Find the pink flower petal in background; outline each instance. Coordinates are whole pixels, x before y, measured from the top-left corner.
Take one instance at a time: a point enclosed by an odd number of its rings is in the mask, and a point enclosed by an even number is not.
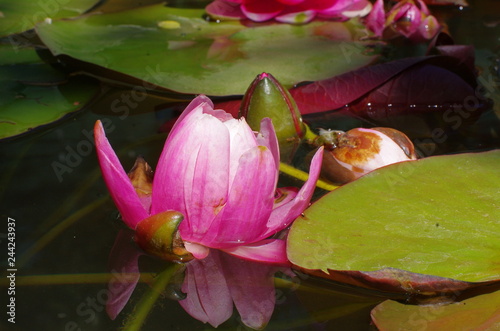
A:
[[[390,20],[386,25],[393,24],[396,30],[403,35],[408,38],[416,32],[421,24],[422,16],[421,12],[417,6],[407,3],[399,3],[390,11],[394,11],[394,16],[389,15]],[[400,7],[396,8],[399,4],[403,4]]]
[[[274,19],[280,22],[287,23],[306,23],[312,20],[317,16],[326,19],[340,19],[345,20],[353,17],[366,15],[370,12],[371,4],[368,0],[242,0],[238,1],[222,0],[216,0],[209,4],[206,8],[207,13],[217,18],[236,19],[240,19],[244,17],[256,22],[262,22]]]
[[[262,0],[248,0],[243,2],[241,9],[245,16],[253,21],[260,22],[266,21],[272,19],[285,9],[286,5],[274,0],[260,1]]]
[[[364,0],[348,0],[326,1],[316,0],[317,5],[316,9],[318,13],[318,16],[328,18],[337,18],[346,19],[359,16],[361,17],[365,16],[369,14],[372,8],[372,4],[368,1]]]
[[[217,0],[212,2],[205,8],[208,13],[214,17],[222,19],[235,20],[244,19],[245,17],[244,13],[241,10],[240,4],[227,0]]]
[[[418,29],[418,34],[422,36],[423,38],[428,40],[434,37],[439,29],[440,25],[436,18],[433,16],[429,16],[422,20],[422,21]]]
[[[381,37],[385,28],[385,21],[384,0],[376,0],[371,11],[366,18],[366,23],[365,21],[366,26],[378,36]]]
[[[401,35],[415,42],[420,42],[432,39],[439,31],[441,27],[436,18],[432,16],[426,4],[421,0],[403,0],[397,3],[386,13],[384,9],[384,2],[381,0],[377,0],[374,5],[372,10],[369,15],[365,18],[365,25],[378,36],[382,37],[386,29],[393,33]]]
[[[277,1],[286,5],[297,5],[301,3],[307,2],[307,0],[277,0]]]

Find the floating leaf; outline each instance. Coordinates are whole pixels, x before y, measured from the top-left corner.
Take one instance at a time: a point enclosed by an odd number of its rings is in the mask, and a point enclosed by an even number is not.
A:
[[[396,111],[416,112],[416,107],[425,107],[429,111],[434,111],[432,105],[448,105],[456,102],[461,104],[465,95],[474,95],[475,81],[474,75],[461,67],[460,59],[446,56],[426,56],[422,57],[406,58],[363,68],[339,76],[297,87],[290,91],[303,114],[317,113],[337,109],[353,103],[359,107],[353,110],[361,116],[366,116],[373,112],[373,108],[384,106],[389,109],[385,111],[385,117]],[[359,97],[367,100],[358,101]],[[457,97],[457,90],[461,91]]]
[[[444,291],[461,290],[471,286],[470,282],[492,282],[500,279],[500,197],[500,151],[431,157],[419,160],[394,164],[374,171],[326,195],[311,206],[293,223],[288,239],[288,258],[298,267],[316,275],[362,286],[393,291],[429,294]]]
[[[58,120],[70,113],[80,109],[98,91],[98,85],[90,83],[86,80],[74,80],[68,81],[64,75],[43,63],[38,59],[33,49],[16,50],[9,46],[2,46],[0,50],[0,59],[8,58],[8,64],[0,65],[0,83],[3,88],[0,92],[0,139],[11,137],[30,131],[35,128]]]
[[[424,331],[429,330],[490,330],[492,331],[500,329],[500,291],[495,292],[478,296],[460,302],[444,305],[430,305],[422,306],[406,305],[393,301],[388,300],[380,304],[372,310],[371,315],[374,323],[380,331],[391,330],[419,330]]]
[[[361,121],[360,125],[390,127],[402,131],[412,139],[430,139],[442,149],[452,146],[453,140],[449,138],[445,145],[443,136],[460,139],[460,133],[469,128],[492,103],[489,97],[482,95],[477,86],[474,65],[473,49],[469,46],[448,45],[438,47],[440,52],[445,55],[408,58],[363,67],[340,75],[294,87],[290,91],[306,121],[318,123],[337,129],[341,118]],[[234,114],[238,112],[240,100],[218,102],[216,106]],[[425,155],[434,154],[430,152]]]
[[[75,59],[94,64],[85,68],[93,75],[110,77],[113,71],[125,74],[118,78],[132,84],[138,84],[139,80],[145,81],[144,86],[150,89],[162,88],[182,93],[197,94],[201,93],[214,96],[243,94],[256,75],[265,72],[270,72],[284,85],[289,87],[302,81],[312,81],[329,77],[366,65],[374,59],[374,55],[366,55],[366,44],[356,41],[365,30],[354,20],[345,23],[333,22],[317,22],[305,25],[263,24],[246,27],[240,22],[209,22],[202,18],[204,10],[176,9],[155,5],[127,11],[97,15],[90,15],[73,20],[64,20],[38,24],[36,30],[45,45],[56,55],[67,55]],[[68,60],[62,56],[61,61]]]
[[[392,127],[404,132],[412,138],[429,137],[435,135],[435,128],[451,134],[474,123],[484,110],[491,106],[491,100],[479,93],[474,73],[470,66],[471,59],[458,58],[454,56],[424,56],[426,57],[408,58],[366,67],[324,80],[318,81],[289,90],[303,115],[337,110],[376,126]],[[466,55],[458,52],[459,46],[448,47],[449,53],[457,56]],[[325,113],[323,117],[327,120],[331,114]]]
[[[0,22],[2,22],[0,30],[0,36],[4,36],[16,33],[20,33],[32,29],[38,23],[48,18],[53,19],[78,16],[90,8],[99,1],[95,0],[75,0],[53,1],[12,0],[5,0],[0,3]],[[15,42],[21,37],[11,39]]]

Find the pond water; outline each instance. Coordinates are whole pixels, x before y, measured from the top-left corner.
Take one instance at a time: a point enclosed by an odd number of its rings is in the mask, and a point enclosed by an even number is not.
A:
[[[158,288],[164,270],[171,270],[174,266],[144,254],[139,260],[141,274],[134,291],[123,309],[113,321],[106,312],[106,301],[113,294],[108,282],[122,273],[113,270],[110,254],[118,236],[125,228],[103,181],[96,157],[92,134],[93,124],[99,119],[107,122],[107,135],[125,168],[130,170],[137,156],[141,155],[154,167],[166,137],[166,133],[158,133],[162,125],[173,116],[173,112],[163,106],[167,102],[159,96],[138,97],[135,91],[102,84],[100,96],[80,112],[60,122],[16,139],[0,142],[0,215],[2,219],[0,234],[2,260],[7,257],[7,221],[15,222],[15,324],[9,323],[3,311],[0,321],[1,330],[115,330],[127,324],[130,330],[135,330],[131,319],[144,317],[140,310],[148,310],[148,298],[154,302],[141,330],[211,330],[211,326],[191,317],[175,298],[175,290]],[[266,330],[375,330],[370,321],[370,310],[392,295],[319,280],[303,275],[292,280],[287,270],[273,270],[266,274],[274,274],[275,300],[274,312]],[[437,8],[436,13],[448,22],[448,28],[458,44],[469,44],[476,46],[477,64],[484,70],[499,73],[500,43],[500,1],[471,1],[469,9]],[[219,326],[218,330],[245,330],[238,312],[235,308],[229,319]],[[5,311],[7,286],[2,286],[2,303]],[[123,107],[118,113],[110,110],[118,105]],[[261,302],[256,305],[266,307],[270,302]],[[5,276],[1,285],[10,285]],[[496,114],[500,114],[498,103],[494,107]],[[497,88],[495,98],[500,101]],[[269,278],[262,277],[263,284]],[[7,263],[1,266],[7,270]]]

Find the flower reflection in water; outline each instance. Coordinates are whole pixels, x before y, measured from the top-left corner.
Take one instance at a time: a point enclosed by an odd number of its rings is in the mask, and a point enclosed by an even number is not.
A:
[[[185,268],[179,269],[182,274],[178,274],[173,278],[181,279],[180,292],[172,289],[166,290],[175,293],[180,304],[187,313],[198,320],[216,327],[228,320],[233,315],[233,303],[236,308],[244,325],[254,329],[261,329],[267,325],[274,311],[275,301],[274,274],[279,271],[287,272],[288,268],[274,265],[243,260],[218,250],[212,249],[210,254],[205,258],[200,260],[196,259],[184,264]],[[131,240],[131,234],[129,230],[120,232],[111,251],[109,267],[115,276],[110,281],[108,285],[109,295],[106,310],[111,319],[115,319],[123,309],[129,300],[140,278],[139,257],[146,254]]]

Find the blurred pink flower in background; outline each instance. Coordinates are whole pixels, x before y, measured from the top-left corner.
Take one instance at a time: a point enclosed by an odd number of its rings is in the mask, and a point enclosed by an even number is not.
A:
[[[399,2],[395,5],[386,13],[384,7],[384,0],[377,0],[373,6],[372,10],[366,18],[366,26],[378,36],[382,36],[388,27],[395,32],[415,41],[427,40],[434,37],[441,27],[436,18],[430,14],[430,12],[425,3],[421,0],[404,0]]]
[[[306,23],[316,18],[329,19],[346,20],[353,17],[367,15],[370,11],[372,6],[370,2],[366,0],[217,0],[206,6],[206,11],[211,15],[217,18],[228,19],[242,19],[247,18],[253,21],[260,22],[267,21],[273,19],[280,22],[287,23]]]

